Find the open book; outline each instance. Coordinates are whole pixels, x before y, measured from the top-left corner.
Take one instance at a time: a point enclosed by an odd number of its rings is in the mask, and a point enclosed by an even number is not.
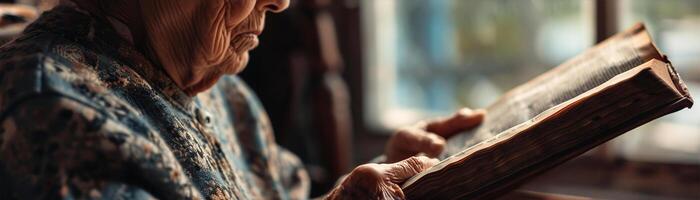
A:
[[[518,186],[528,179],[630,130],[664,115],[692,106],[693,102],[684,84],[667,59],[659,52],[642,23],[612,37],[557,67],[524,84],[513,89],[487,108],[488,113],[483,123],[475,129],[458,135],[448,140],[448,147],[439,164],[409,179],[402,187],[407,199],[470,199],[493,198]]]

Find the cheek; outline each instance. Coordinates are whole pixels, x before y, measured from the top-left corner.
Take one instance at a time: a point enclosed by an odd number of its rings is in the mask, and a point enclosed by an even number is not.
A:
[[[219,0],[218,3],[210,3],[204,4],[205,8],[199,10],[203,11],[200,16],[208,16],[206,17],[199,18],[200,22],[196,23],[201,25],[199,32],[203,41],[204,50],[207,58],[207,63],[212,64],[220,63],[233,52],[230,51],[230,46],[232,38],[234,34],[233,30],[237,25],[243,23],[248,16],[253,12],[255,6],[256,0]]]
[[[228,27],[229,14],[228,10],[229,6],[224,2],[220,0],[219,4],[212,3],[208,4],[203,4],[193,19],[196,21],[193,24],[197,29],[195,33],[193,42],[199,43],[201,47],[199,51],[203,56],[207,65],[214,65],[223,62],[229,51],[232,34],[232,29]]]
[[[228,27],[232,28],[236,26],[242,22],[254,9],[257,0],[224,0],[225,4],[225,8],[227,12],[227,18],[226,22]]]

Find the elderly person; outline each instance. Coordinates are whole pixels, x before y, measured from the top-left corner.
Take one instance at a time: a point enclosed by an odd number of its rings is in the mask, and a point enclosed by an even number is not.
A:
[[[258,44],[257,36],[261,33],[266,11],[279,12],[288,7],[288,0],[64,0],[54,9],[45,13],[16,39],[0,48],[0,199],[307,199],[309,185],[307,175],[302,165],[296,157],[276,144],[266,115],[257,100],[241,80],[233,76],[244,68],[248,60],[248,52]],[[323,198],[330,199],[389,199],[404,198],[399,183],[437,163],[437,159],[431,159],[443,150],[445,143],[444,137],[479,124],[484,114],[463,109],[452,117],[419,124],[402,129],[391,138],[386,148],[384,164],[364,164],[354,170]]]

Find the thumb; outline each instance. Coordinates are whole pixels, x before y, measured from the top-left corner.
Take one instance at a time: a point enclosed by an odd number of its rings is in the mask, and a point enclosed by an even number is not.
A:
[[[425,128],[428,132],[435,133],[445,138],[448,138],[453,135],[465,130],[475,127],[480,124],[483,120],[485,116],[485,110],[472,110],[468,108],[463,108],[453,115],[449,117],[432,121],[428,123]]]
[[[398,162],[391,164],[385,172],[390,181],[396,184],[401,184],[409,178],[437,164],[439,161],[438,159],[430,158],[423,156],[414,156]]]

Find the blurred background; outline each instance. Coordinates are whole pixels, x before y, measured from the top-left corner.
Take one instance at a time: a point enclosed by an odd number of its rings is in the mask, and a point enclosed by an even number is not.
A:
[[[269,114],[279,143],[299,155],[309,169],[313,182],[313,194],[319,195],[328,190],[339,176],[381,154],[386,141],[394,129],[428,118],[449,114],[462,107],[482,108],[487,106],[508,90],[560,64],[611,35],[638,22],[645,23],[660,50],[667,55],[688,85],[691,94],[700,95],[700,1],[691,0],[293,0],[290,9],[283,13],[268,15],[260,47],[253,51],[250,65],[241,75],[258,94]],[[542,175],[522,187],[528,190],[609,199],[700,199],[700,108],[683,110],[640,127]],[[12,3],[26,5],[38,12],[51,8],[56,0],[1,0],[0,40],[7,41],[34,18],[16,19],[17,9],[8,9]]]

